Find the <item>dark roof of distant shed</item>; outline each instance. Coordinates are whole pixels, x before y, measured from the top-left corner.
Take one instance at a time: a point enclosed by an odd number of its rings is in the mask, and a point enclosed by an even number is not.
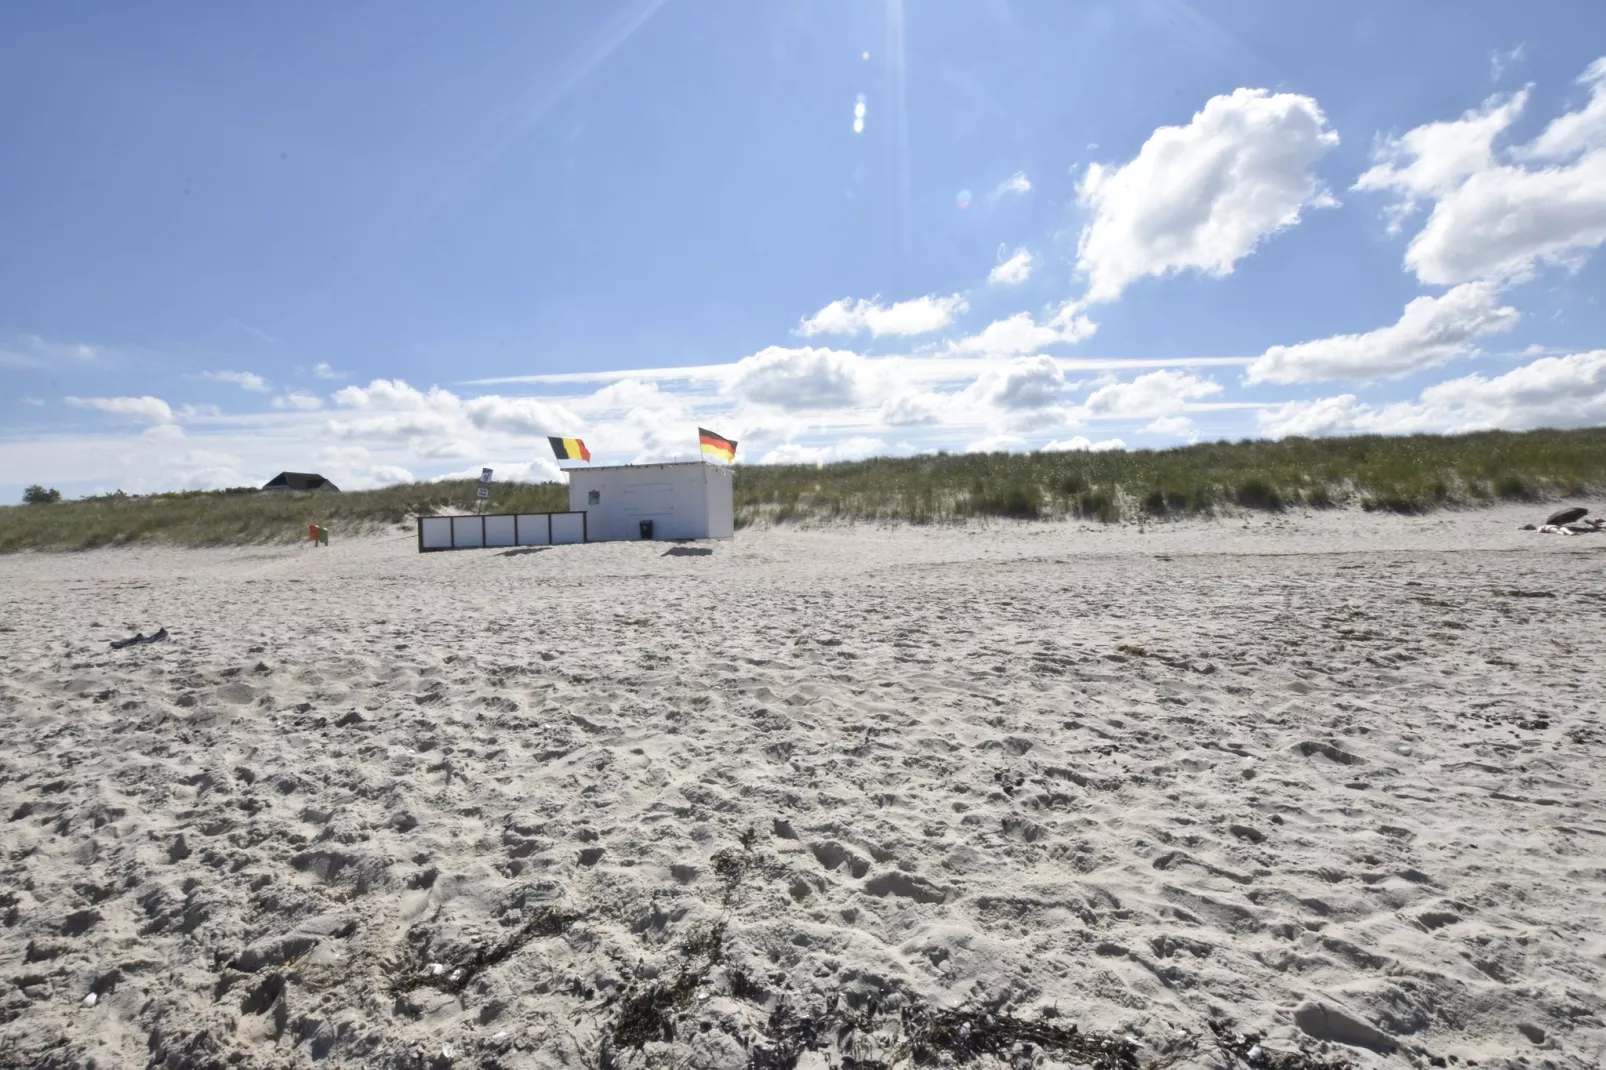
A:
[[[282,472],[266,483],[263,490],[320,491],[336,491],[340,490],[333,482],[316,473]]]

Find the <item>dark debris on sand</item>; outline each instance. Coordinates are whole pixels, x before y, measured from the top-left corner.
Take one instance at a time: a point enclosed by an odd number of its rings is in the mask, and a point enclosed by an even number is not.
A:
[[[418,946],[410,946],[402,961],[392,964],[394,979],[391,986],[392,994],[399,995],[426,987],[453,994],[460,993],[482,972],[505,961],[532,940],[563,934],[580,915],[551,907],[542,907],[510,934],[499,941],[478,946],[473,955],[461,961],[441,964],[438,972],[427,967],[429,944],[427,939]]]

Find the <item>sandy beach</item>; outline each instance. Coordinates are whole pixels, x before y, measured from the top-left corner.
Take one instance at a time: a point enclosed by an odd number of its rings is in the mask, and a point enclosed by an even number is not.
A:
[[[1559,539],[1515,530],[1543,506],[1394,517],[1351,512],[1104,528],[1074,524],[743,531],[729,543],[633,543],[417,555],[413,537],[334,538],[329,548],[135,549],[0,558],[0,1065],[22,1067],[282,1067],[879,1066],[899,1051],[899,1022],[951,1011],[1055,1025],[1111,1039],[1107,1065],[1228,1066],[1210,1023],[1262,1036],[1259,1058],[1298,1050],[1359,1066],[1600,1067],[1606,1053],[1606,535]],[[1015,1065],[1070,1066],[1090,1060],[1043,1049],[1014,1051]],[[109,641],[161,626],[168,642],[111,650]]]

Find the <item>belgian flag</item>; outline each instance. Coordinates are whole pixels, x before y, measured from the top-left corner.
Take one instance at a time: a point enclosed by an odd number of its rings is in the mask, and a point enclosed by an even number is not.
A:
[[[575,460],[589,462],[591,458],[591,454],[582,440],[575,438],[548,437],[557,460]]]
[[[699,428],[700,444],[701,452],[706,456],[719,459],[729,463],[733,463],[737,443],[704,428]]]

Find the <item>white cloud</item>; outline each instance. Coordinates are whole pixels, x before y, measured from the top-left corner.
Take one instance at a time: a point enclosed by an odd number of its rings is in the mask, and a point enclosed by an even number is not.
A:
[[[1031,354],[1051,345],[1077,343],[1095,334],[1098,326],[1079,312],[1079,305],[1068,301],[1043,323],[1036,322],[1029,312],[1019,312],[1005,319],[995,321],[978,333],[950,343],[949,352],[963,354],[981,354],[991,357],[1005,357]]]
[[[1240,89],[1211,99],[1187,126],[1160,127],[1150,136],[1134,159],[1117,167],[1090,164],[1078,188],[1080,200],[1094,214],[1080,236],[1078,268],[1088,276],[1090,301],[1114,300],[1133,280],[1191,269],[1223,277],[1266,236],[1299,223],[1303,209],[1335,204],[1311,170],[1319,158],[1339,143],[1314,98],[1259,89]]]
[[[1396,190],[1403,198],[1389,213],[1390,232],[1397,232],[1422,199],[1441,196],[1451,191],[1469,176],[1494,166],[1494,141],[1517,119],[1527,102],[1527,89],[1513,94],[1491,96],[1480,108],[1467,111],[1457,120],[1432,122],[1415,128],[1397,138],[1383,141],[1374,149],[1375,164],[1358,178],[1352,188],[1364,191]]]
[[[1492,50],[1489,55],[1491,80],[1497,82],[1503,77],[1506,70],[1523,59],[1525,52],[1525,45],[1521,43],[1508,51]]]
[[[1155,419],[1143,428],[1144,432],[1168,437],[1187,438],[1192,439],[1197,437],[1197,431],[1191,419],[1182,415],[1172,415]]]
[[[334,437],[344,439],[386,439],[397,440],[418,437],[445,437],[457,430],[454,421],[444,414],[424,411],[399,411],[347,419],[332,419],[326,426],[327,432]]]
[[[736,363],[729,387],[730,393],[749,401],[791,411],[842,407],[856,404],[865,394],[873,372],[866,358],[852,352],[808,347],[786,348],[771,346]]]
[[[1408,303],[1396,324],[1360,334],[1340,335],[1290,346],[1272,346],[1246,369],[1246,382],[1290,383],[1346,379],[1360,380],[1401,375],[1432,367],[1473,351],[1477,337],[1512,330],[1521,316],[1515,308],[1500,305],[1498,285],[1488,282],[1469,282],[1456,287],[1439,297],[1421,296]]]
[[[436,386],[424,393],[401,380],[373,380],[367,387],[347,386],[332,395],[337,404],[371,414],[351,419],[332,419],[327,426],[330,433],[343,438],[403,438],[415,436],[458,437],[469,427],[531,437],[577,434],[583,427],[581,420],[561,406],[538,398],[485,395],[466,400]]]
[[[407,469],[399,466],[389,465],[377,465],[368,470],[367,477],[375,484],[381,486],[410,483],[415,482],[413,474]]]
[[[199,374],[198,378],[205,380],[232,384],[253,392],[265,392],[269,390],[269,386],[261,376],[255,373],[239,371],[207,371]]]
[[[1578,81],[1591,88],[1588,104],[1555,118],[1533,142],[1501,154],[1494,145],[1525,106],[1528,92],[1493,98],[1458,121],[1425,124],[1378,146],[1377,164],[1357,179],[1356,189],[1393,192],[1399,199],[1386,210],[1393,227],[1410,216],[1425,199],[1435,202],[1428,219],[1406,248],[1405,265],[1423,282],[1445,286],[1476,279],[1523,278],[1543,263],[1575,267],[1596,247],[1606,241],[1606,59],[1594,62]]]
[[[271,403],[274,408],[281,409],[290,409],[300,411],[312,411],[320,409],[323,404],[322,400],[314,395],[298,391],[275,397]]]
[[[169,405],[161,399],[147,395],[138,397],[65,397],[65,401],[72,406],[143,419],[158,424],[172,423],[173,415]]]
[[[1028,281],[1033,267],[1033,258],[1031,253],[1023,247],[1018,249],[1006,259],[1002,259],[988,274],[988,283],[995,285],[1012,286]]]
[[[1606,350],[1543,358],[1491,378],[1476,374],[1446,381],[1424,388],[1417,400],[1378,405],[1360,402],[1352,393],[1310,401],[1296,401],[1257,414],[1263,432],[1276,438],[1291,435],[1317,436],[1348,433],[1459,432],[1494,428],[1517,430],[1545,427],[1573,427],[1606,424]]]
[[[1109,383],[1094,390],[1082,406],[1089,416],[1148,418],[1175,414],[1184,410],[1187,402],[1221,393],[1222,387],[1213,381],[1169,368],[1141,375],[1130,381]]]
[[[1053,405],[1061,399],[1065,383],[1064,373],[1053,358],[1045,356],[1015,359],[1004,366],[983,373],[967,391],[973,398],[987,405],[1006,410],[1038,409]]]
[[[1006,433],[990,435],[971,442],[964,449],[965,453],[1025,452],[1027,446],[1026,439],[1018,435]]]
[[[346,373],[335,369],[329,364],[324,362],[318,362],[313,369],[313,374],[315,378],[330,380],[336,380],[346,378]]]
[[[1041,447],[1041,452],[1104,452],[1114,450],[1122,450],[1126,448],[1124,441],[1118,438],[1113,438],[1096,442],[1079,435],[1067,440],[1051,441]]]
[[[1583,108],[1562,115],[1551,121],[1543,132],[1529,145],[1518,152],[1528,158],[1560,160],[1582,153],[1606,147],[1606,55],[1592,63],[1576,82],[1580,85],[1591,87],[1590,99]]]
[[[794,443],[785,443],[770,450],[759,459],[759,464],[819,464],[861,459],[872,456],[885,455],[890,449],[883,439],[864,436],[853,436],[825,446],[807,446]]]
[[[46,405],[46,400],[37,397],[27,396],[21,399],[25,404],[36,407],[42,407]]]
[[[993,191],[991,199],[995,201],[1003,197],[1024,195],[1032,189],[1032,185],[1026,174],[1022,171],[1017,171],[1000,183]]]
[[[929,333],[948,327],[956,316],[968,311],[968,303],[962,294],[945,296],[928,295],[882,307],[878,300],[859,299],[856,303],[845,298],[834,301],[800,323],[798,333],[806,338],[822,334],[854,335],[867,331],[874,336],[907,336]]]
[[[17,335],[7,340],[0,340],[0,367],[28,369],[53,368],[65,363],[94,364],[101,360],[103,351],[94,346],[78,343],[62,343],[49,341],[37,335]]]
[[[575,399],[570,405],[575,411],[591,415],[627,412],[633,410],[667,410],[680,411],[684,405],[684,399],[665,391],[656,384],[638,379],[624,379],[602,387],[587,397]]]
[[[148,441],[158,441],[171,442],[185,439],[186,435],[182,428],[176,424],[168,423],[162,423],[152,426],[141,433],[141,438]]]
[[[488,395],[461,402],[462,410],[472,425],[478,428],[539,437],[554,436],[571,436],[581,431],[581,423],[578,418],[560,406],[537,398]]]
[[[419,456],[431,459],[452,460],[478,456],[483,452],[477,444],[471,441],[459,439],[450,439],[444,441],[419,445],[416,450]]]
[[[890,426],[904,426],[933,425],[941,422],[945,413],[952,407],[952,396],[931,392],[900,394],[884,402],[880,410],[880,422]]]
[[[1293,436],[1316,437],[1362,430],[1362,422],[1374,411],[1368,406],[1362,405],[1354,394],[1344,394],[1312,401],[1293,401],[1274,409],[1263,410],[1256,415],[1262,432],[1274,438]]]
[[[478,479],[484,466],[493,467],[493,483],[506,482],[566,482],[563,472],[549,456],[538,455],[527,461],[492,461],[436,476],[432,480]]]
[[[342,388],[331,395],[337,404],[356,409],[379,409],[420,411],[450,403],[443,400],[450,397],[455,402],[454,396],[435,387],[427,395],[401,380],[377,379],[370,382],[369,387],[350,386]]]

